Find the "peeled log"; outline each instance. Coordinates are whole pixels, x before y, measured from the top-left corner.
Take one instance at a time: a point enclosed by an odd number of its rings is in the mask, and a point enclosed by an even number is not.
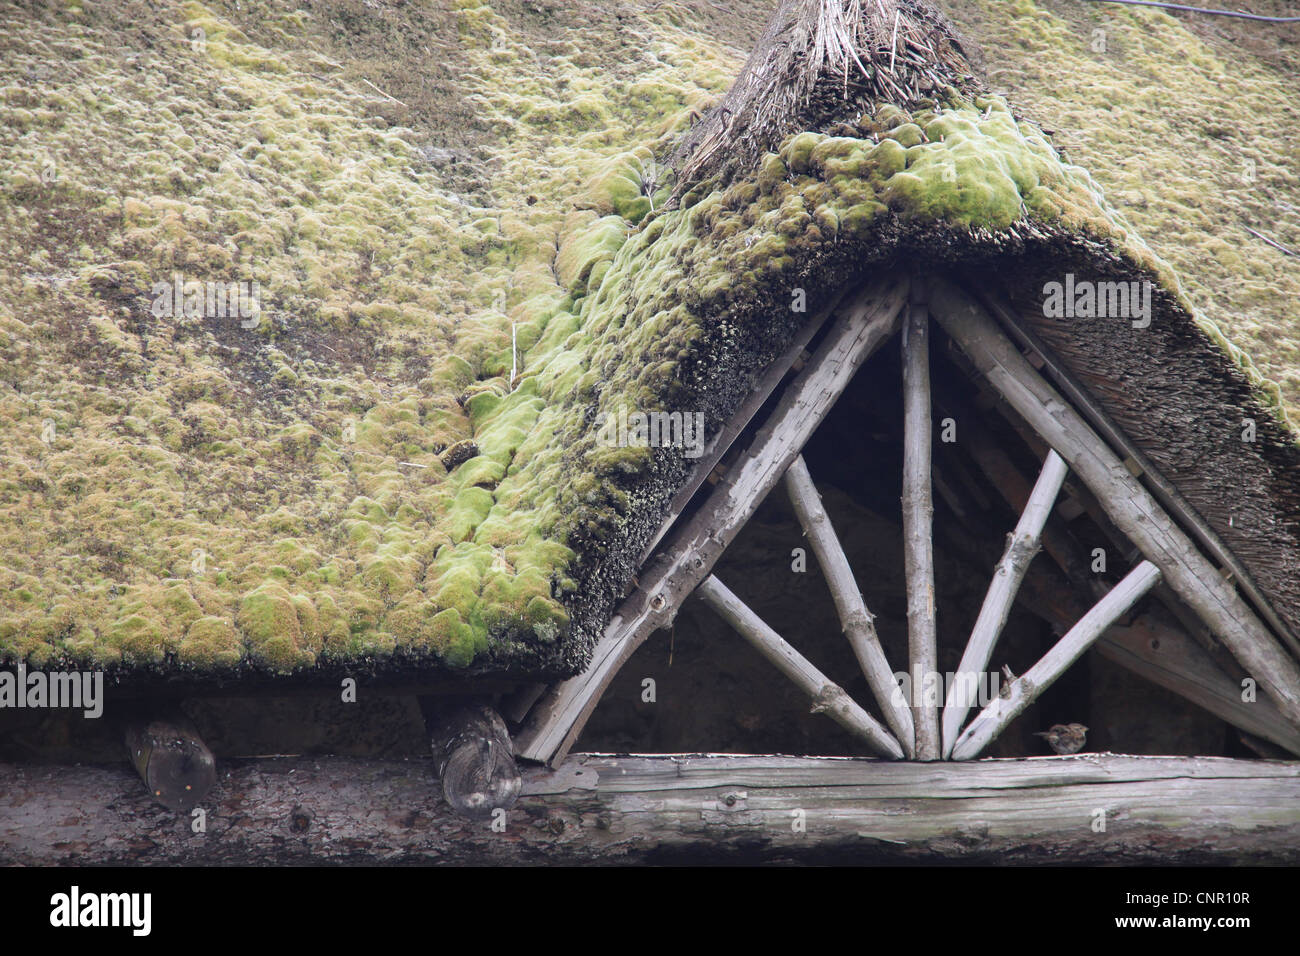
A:
[[[557,769],[527,769],[524,792],[499,831],[453,812],[427,787],[432,761],[312,757],[223,761],[221,786],[209,803],[205,834],[151,804],[125,766],[0,765],[0,864],[463,864],[558,865],[588,863],[780,862],[1030,864],[1300,864],[1300,764],[1269,761],[1082,754],[1069,757],[926,764],[868,759],[675,755],[652,757],[572,756]],[[1106,812],[1105,832],[1093,829],[1100,809]],[[791,826],[799,809],[806,827]]]
[[[495,809],[508,809],[514,805],[521,791],[521,778],[514,760],[513,746],[503,719],[492,707],[482,704],[461,706],[429,721],[431,743],[444,796],[449,806],[459,813],[471,817],[490,817]]]

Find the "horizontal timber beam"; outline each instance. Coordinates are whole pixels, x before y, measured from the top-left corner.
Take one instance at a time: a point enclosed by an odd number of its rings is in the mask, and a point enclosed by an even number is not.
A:
[[[206,833],[193,833],[189,815],[173,814],[154,804],[127,766],[0,765],[0,864],[118,864],[465,863],[544,864],[791,860],[797,858],[856,863],[962,862],[995,864],[1042,863],[1300,864],[1300,763],[1088,754],[959,764],[890,762],[865,759],[747,756],[571,756],[555,770],[535,766],[524,771],[522,795],[506,816],[504,833],[451,811],[432,787],[433,760],[370,760],[321,756],[223,762],[222,785],[205,801]],[[1105,815],[1105,832],[1093,829],[1100,809]]]

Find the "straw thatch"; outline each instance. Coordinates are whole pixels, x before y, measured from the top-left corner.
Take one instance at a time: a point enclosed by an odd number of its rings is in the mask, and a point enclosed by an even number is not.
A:
[[[675,198],[716,173],[725,180],[746,168],[792,132],[822,129],[837,122],[851,122],[882,101],[910,107],[929,93],[950,86],[967,89],[973,81],[966,54],[944,15],[927,0],[783,0],[728,94],[692,131],[669,161],[678,174]]]

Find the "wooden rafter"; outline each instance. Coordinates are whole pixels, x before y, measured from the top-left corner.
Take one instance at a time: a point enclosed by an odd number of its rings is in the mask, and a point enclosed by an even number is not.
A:
[[[527,723],[516,737],[516,756],[544,762],[559,760],[568,753],[603,692],[622,665],[655,629],[670,624],[683,600],[707,577],[719,557],[778,481],[864,361],[897,330],[908,287],[905,281],[888,279],[871,285],[855,296],[833,324],[812,359],[787,388],[751,446],[699,509],[641,572],[638,589],[623,603],[595,648],[590,666],[581,674],[552,687],[534,707]]]
[[[1150,611],[1136,617],[1129,626],[1112,626],[1095,645],[1098,654],[1205,709],[1234,726],[1300,755],[1300,732],[1287,721],[1267,695],[1243,702],[1240,668],[1232,657],[1223,662],[1184,629],[1205,630],[1198,618],[1188,615],[1180,629]],[[1064,574],[1065,580],[1048,574],[1046,567],[1034,563],[1027,571],[1026,585],[1033,594],[1028,598],[1023,587],[1016,597],[1025,607],[1063,634],[1086,613],[1088,605],[1078,595],[1084,591],[1086,561],[1079,545],[1063,527],[1052,536],[1050,523],[1043,537],[1044,549]],[[1024,509],[1032,486],[1002,449],[992,443],[975,420],[961,422],[962,445],[1011,508]],[[1153,597],[1160,598],[1162,587],[1153,588]],[[1174,609],[1184,609],[1180,601]]]
[[[1031,561],[1039,549],[1041,534],[1068,471],[1064,461],[1054,452],[1049,452],[1036,483],[1019,521],[997,566],[959,665],[957,679],[950,685],[942,717],[943,757],[951,756],[962,723],[975,698],[972,692],[987,666],[995,644],[1005,626],[1013,601]]]
[[[900,694],[877,634],[873,616],[867,608],[843,548],[836,534],[802,456],[798,456],[785,474],[786,487],[796,514],[810,542],[831,592],[843,629],[885,719],[909,758],[914,755],[914,727],[910,710]]]
[[[1160,580],[1160,571],[1147,560],[1136,567],[1063,636],[1042,659],[1003,690],[1004,695],[992,700],[959,736],[952,751],[953,760],[966,760],[974,758],[1097,640],[1113,624]]]
[[[710,575],[694,592],[721,616],[764,657],[812,699],[814,712],[824,713],[854,736],[866,742],[878,755],[901,760],[905,755],[898,741],[879,723],[854,702],[842,688],[829,679],[778,634],[714,576]]]
[[[1044,362],[1043,371],[1082,416],[1111,447],[1140,470],[1151,493],[1167,511],[1189,529],[1204,552],[1216,563],[1227,570],[1253,607],[1283,640],[1293,653],[1300,656],[1300,640],[1278,615],[1242,563],[1171,481],[1165,478],[1149,459],[1038,339],[1034,333],[1016,320],[1014,312],[1008,304],[996,296],[984,294],[977,297],[1001,322],[1006,333],[1024,347],[1032,349]]]
[[[1061,456],[1097,498],[1113,522],[1160,571],[1174,592],[1198,615],[1273,698],[1287,719],[1300,728],[1300,669],[1236,591],[1227,582],[1074,409],[1032,367],[979,304],[952,285],[938,280],[932,285],[931,303],[938,321],[1000,395]]]
[[[1243,701],[1241,683],[1226,675],[1200,644],[1177,628],[1166,625],[1148,615],[1140,615],[1127,626],[1111,627],[1095,647],[1099,654],[1155,684],[1179,695],[1241,730],[1275,744],[1300,757],[1300,734],[1281,714],[1271,699],[1262,695],[1249,702]]]
[[[769,365],[735,414],[708,441],[701,457],[693,468],[687,481],[674,496],[659,530],[643,549],[638,564],[644,564],[662,539],[667,535],[692,498],[732,445],[791,370],[799,371],[806,348],[843,301],[842,293],[829,306],[815,314],[796,334],[787,348]]]
[[[911,685],[916,759],[939,760],[941,749],[937,700],[927,700],[927,691],[938,687],[934,679],[938,675],[933,564],[933,507],[931,489],[931,438],[929,348],[929,317],[922,284],[914,282],[902,337],[904,409],[904,457],[902,503]]]

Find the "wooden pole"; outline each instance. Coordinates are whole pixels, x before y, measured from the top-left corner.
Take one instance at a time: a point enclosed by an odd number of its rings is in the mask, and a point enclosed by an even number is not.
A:
[[[909,662],[916,760],[939,760],[941,748],[937,700],[927,700],[927,689],[938,694],[937,638],[935,612],[932,529],[930,381],[928,355],[929,317],[922,283],[914,281],[902,337],[904,408],[904,461],[902,507],[909,638]]]
[[[963,721],[975,699],[974,690],[980,676],[986,669],[994,647],[1005,625],[1014,599],[1030,563],[1039,550],[1041,534],[1068,471],[1064,461],[1054,452],[1049,452],[1032,493],[997,567],[959,665],[957,677],[950,686],[942,717],[943,757],[950,757]]]
[[[200,804],[216,783],[215,761],[211,752],[202,740],[192,722],[178,712],[145,720],[131,720],[127,723],[124,736],[128,757],[151,795],[157,802],[170,810],[188,813]]]
[[[852,700],[838,685],[831,681],[778,634],[714,576],[710,575],[697,589],[696,594],[721,616],[763,656],[813,699],[813,712],[823,712],[850,733],[866,742],[873,751],[882,756],[898,759],[904,758],[904,751],[887,730]]]
[[[991,701],[957,740],[952,755],[955,760],[967,760],[975,757],[1096,641],[1122,615],[1160,580],[1161,573],[1150,561],[1143,561],[1104,597],[1031,668],[1004,689],[1006,696]]]
[[[976,415],[967,415],[962,419],[960,449],[968,454],[970,459],[1000,496],[1014,511],[1022,512],[1027,505],[1033,486],[1028,477],[1024,475]],[[1051,514],[1041,534],[1042,546],[1071,581],[1077,583],[1087,581],[1090,577],[1087,563],[1080,558],[1078,543],[1057,514]]]
[[[429,787],[430,759],[365,759],[323,756],[242,760],[223,770],[222,786],[208,803],[206,834],[150,803],[126,766],[0,764],[0,865],[348,865],[455,864],[542,865],[740,862],[1029,864],[1300,864],[1300,763],[1199,757],[1134,757],[1091,753],[1074,756],[932,764],[866,759],[670,754],[655,756],[573,755],[556,768],[525,769],[522,796],[506,817],[504,832],[452,812]],[[1105,811],[1105,833],[1096,832],[1097,810]]]
[[[1175,594],[1163,599],[1159,584],[1151,593],[1174,611],[1183,611],[1182,630],[1150,611],[1137,617],[1127,626],[1112,626],[1095,645],[1096,651],[1111,661],[1205,709],[1238,728],[1300,756],[1300,732],[1284,718],[1268,695],[1248,702],[1241,699],[1240,666],[1206,631],[1199,619],[1189,613]],[[1080,572],[1069,573],[1066,568],[1086,566],[1078,544],[1063,529],[1054,544],[1044,532],[1043,545],[1066,575],[1064,580],[1051,572],[1048,566],[1031,563],[1016,599],[1063,634],[1088,611]],[[1029,495],[1029,483],[995,445],[983,447],[979,467],[997,465],[985,472],[1014,507],[1024,507]],[[969,421],[962,424],[963,446],[970,451],[985,437]],[[1223,658],[1217,657],[1205,644],[1216,645]]]
[[[799,455],[785,473],[786,487],[798,519],[808,537],[831,592],[844,630],[881,711],[908,758],[914,756],[914,727],[910,711],[898,688],[878,637],[873,616],[867,608],[846,555],[828,516],[803,458]]]
[[[1288,655],[1242,599],[1079,415],[1028,363],[984,309],[955,287],[941,281],[933,287],[931,300],[937,319],[997,391],[1048,444],[1057,451],[1095,496],[1117,527],[1156,566],[1175,593],[1218,635],[1234,656],[1267,691],[1293,725],[1300,729],[1300,666]]]
[[[595,649],[586,672],[554,686],[533,709],[524,728],[516,736],[516,755],[543,762],[558,762],[567,754],[617,670],[655,629],[670,624],[682,602],[710,572],[715,562],[775,485],[864,362],[897,330],[906,294],[906,283],[889,277],[862,289],[836,318],[812,359],[788,386],[746,452],[706,500],[642,570],[638,589],[623,602]]]

